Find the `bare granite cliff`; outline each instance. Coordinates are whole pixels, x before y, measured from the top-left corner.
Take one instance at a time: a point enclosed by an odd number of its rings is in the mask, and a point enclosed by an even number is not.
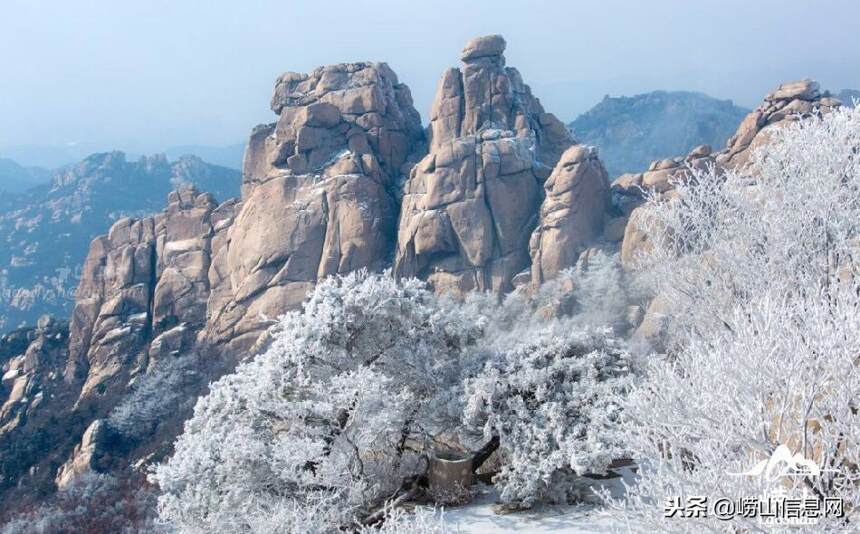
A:
[[[121,387],[133,373],[141,372],[168,350],[180,351],[189,349],[194,340],[191,334],[205,325],[206,306],[210,291],[208,273],[210,265],[212,237],[215,233],[217,203],[210,193],[201,193],[192,185],[169,194],[167,208],[156,215],[137,220],[126,218],[117,221],[107,234],[93,240],[84,268],[70,327],[69,356],[64,378],[69,382],[82,381],[81,399],[102,394],[116,382]]]
[[[467,43],[461,54],[462,69],[451,68],[442,75],[430,115],[430,152],[413,168],[405,189],[398,232],[395,272],[400,277],[419,277],[427,280],[438,290],[464,293],[472,290],[504,292],[512,289],[512,278],[530,265],[528,241],[538,222],[543,186],[562,154],[574,142],[564,126],[554,115],[544,110],[516,69],[505,66],[504,52],[506,43],[500,35],[476,38]]]
[[[309,74],[285,73],[277,81],[271,107],[278,116],[277,122],[253,130],[244,163],[243,193],[230,226],[219,241],[210,274],[212,290],[208,308],[207,336],[215,343],[228,344],[238,350],[250,348],[264,329],[280,314],[299,305],[319,278],[363,268],[380,270],[389,263],[393,250],[398,208],[398,190],[414,153],[423,149],[424,134],[408,88],[399,82],[393,71],[384,63],[353,63],[321,67]]]

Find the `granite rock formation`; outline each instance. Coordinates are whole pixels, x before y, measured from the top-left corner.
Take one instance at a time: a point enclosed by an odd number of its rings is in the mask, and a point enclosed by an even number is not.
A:
[[[82,381],[81,400],[104,392],[114,384],[121,387],[130,374],[146,369],[149,364],[149,344],[160,350],[166,343],[176,350],[188,347],[193,340],[184,335],[204,327],[206,320],[206,307],[209,294],[209,272],[212,237],[215,233],[213,221],[217,205],[211,194],[198,192],[192,185],[169,194],[167,208],[157,215],[137,220],[126,218],[116,221],[107,235],[95,238],[85,263],[70,327],[69,360],[65,373],[68,382]]]
[[[791,122],[796,121],[815,113],[826,113],[842,104],[838,99],[822,94],[818,82],[807,79],[784,83],[765,97],[764,102],[746,116],[735,133],[727,142],[726,147],[718,157],[719,163],[727,167],[740,168],[748,163],[752,152],[758,147],[767,144],[769,137],[769,130],[781,127]]]
[[[25,324],[33,325],[43,313],[67,318],[74,307],[74,295],[90,241],[107,230],[113,222],[123,217],[142,217],[156,213],[163,208],[165,198],[171,190],[184,183],[191,183],[221,199],[239,195],[240,172],[208,164],[195,157],[182,157],[172,162],[161,156],[149,156],[130,162],[122,152],[93,154],[76,165],[55,173],[51,183],[39,186],[19,195],[5,198],[0,194],[0,323],[0,333]]]
[[[538,284],[553,278],[563,269],[574,266],[584,249],[601,236],[610,201],[608,177],[595,148],[583,145],[575,145],[565,151],[552,173],[545,183],[546,197],[541,206],[539,224],[531,236],[530,247],[532,265],[531,270],[531,281]]]
[[[529,266],[528,244],[530,235],[537,224],[543,184],[563,152],[574,142],[563,125],[554,115],[545,112],[516,69],[504,66],[505,41],[501,36],[493,35],[475,39],[466,44],[461,55],[462,69],[451,68],[443,74],[430,114],[430,151],[413,169],[405,188],[398,233],[395,274],[405,277],[416,276],[425,279],[439,291],[461,293],[473,290],[502,292],[512,289],[511,278]]]
[[[321,67],[309,74],[285,73],[277,81],[270,108],[279,116],[277,122],[256,128],[252,133],[245,159],[241,204],[235,206],[229,228],[218,242],[211,274],[212,296],[208,310],[209,320],[207,334],[214,343],[230,343],[236,351],[251,347],[273,318],[297,306],[319,278],[363,268],[380,271],[391,259],[398,210],[397,193],[413,152],[422,148],[424,134],[408,88],[399,82],[393,71],[384,63],[353,63]]]
[[[81,419],[68,417],[67,407],[73,405],[78,393],[63,380],[63,370],[68,359],[68,324],[45,316],[38,321],[36,326],[18,329],[0,337],[0,423],[0,516],[14,508],[15,504],[38,498],[53,488],[56,468],[79,439],[83,428]]]
[[[18,329],[0,338],[0,368],[3,372],[0,387],[0,435],[16,428],[32,416],[46,398],[56,394],[62,387],[62,370],[68,355],[68,324],[52,319],[48,316],[42,316],[35,327]]]
[[[646,190],[670,196],[674,183],[688,179],[691,175],[691,170],[705,171],[712,167],[716,168],[716,159],[710,146],[702,145],[695,148],[685,157],[653,161],[646,172],[634,174],[626,174],[619,177],[611,184],[614,203],[623,214],[625,224],[621,249],[621,261],[625,269],[632,270],[635,266],[636,259],[640,252],[647,251],[651,244],[647,234],[643,229],[644,211],[636,209],[643,201],[643,195]]]

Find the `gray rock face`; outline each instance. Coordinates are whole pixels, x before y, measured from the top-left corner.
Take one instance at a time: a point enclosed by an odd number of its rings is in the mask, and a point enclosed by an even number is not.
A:
[[[99,459],[105,452],[109,434],[105,421],[101,419],[96,419],[83,434],[81,442],[74,449],[70,457],[59,469],[55,481],[58,488],[62,490],[69,486],[82,474],[96,470]]]
[[[784,83],[775,90],[766,96],[763,103],[745,117],[734,136],[729,139],[725,148],[717,158],[720,164],[727,167],[742,168],[748,164],[751,154],[755,149],[768,143],[770,131],[775,128],[779,128],[815,113],[828,113],[833,109],[842,105],[839,100],[822,95],[818,82],[807,79]]]
[[[245,160],[243,197],[247,197],[248,187],[287,173],[295,175],[334,175],[357,171],[390,186],[407,170],[402,168],[423,135],[419,115],[413,106],[410,90],[398,81],[397,77],[387,64],[362,62],[321,67],[308,74],[288,72],[278,77],[270,107],[279,116],[276,123],[260,126],[252,132]]]
[[[90,242],[122,217],[142,218],[160,211],[169,192],[183,183],[192,183],[221,199],[239,195],[241,176],[238,171],[208,164],[195,157],[184,157],[172,162],[161,156],[146,157],[131,162],[120,152],[93,155],[76,165],[56,173],[52,182],[11,198],[0,195],[0,256],[0,333],[24,324],[31,325],[44,313],[67,318],[74,307],[74,294]]]
[[[278,122],[253,130],[245,160],[243,200],[224,215],[224,230],[217,233],[210,279],[212,293],[209,300],[207,337],[215,343],[230,343],[237,351],[251,346],[273,318],[297,306],[319,278],[363,268],[378,270],[389,262],[394,245],[397,204],[396,193],[414,150],[422,148],[424,134],[409,91],[385,63],[354,63],[322,67],[309,74],[287,73],[278,78],[271,107],[279,115]]]
[[[563,124],[551,114],[545,112],[515,69],[505,67],[503,53],[505,42],[499,35],[470,40],[462,54],[463,69],[450,69],[443,74],[430,114],[430,152],[413,168],[405,189],[398,232],[395,272],[398,276],[425,278],[438,290],[459,293],[475,290],[509,291],[513,277],[529,265],[528,239],[537,224],[543,184],[563,151],[573,143]]]
[[[126,218],[115,223],[108,234],[93,241],[85,264],[70,328],[69,361],[65,374],[68,382],[83,381],[80,395],[83,399],[102,392],[114,382],[138,370],[146,369],[149,362],[147,348],[150,342],[160,346],[159,339],[177,327],[198,329],[205,325],[209,285],[208,273],[211,255],[211,242],[214,232],[212,216],[217,207],[213,197],[188,186],[170,194],[167,208],[157,215],[138,220]]]
[[[594,147],[577,145],[566,150],[545,184],[546,196],[540,208],[540,222],[531,237],[530,246],[532,262],[532,282],[540,283],[553,278],[563,269],[574,266],[583,250],[601,235],[605,216],[610,204],[609,184],[607,174]]]
[[[33,417],[44,399],[58,393],[63,388],[62,377],[62,370],[68,355],[68,324],[43,315],[36,327],[16,330],[0,338],[0,369],[2,376],[0,383],[0,443],[4,435],[15,429],[29,417]]]
[[[474,38],[466,43],[460,57],[461,61],[467,62],[484,57],[501,57],[506,47],[506,42],[501,35],[496,34]]]
[[[682,158],[666,159],[652,162],[647,171],[635,174],[625,174],[615,180],[612,185],[613,200],[621,210],[628,221],[625,227],[621,249],[621,264],[628,270],[634,270],[638,254],[650,249],[652,243],[644,230],[645,220],[642,210],[635,209],[642,203],[644,191],[649,190],[671,197],[675,182],[689,180],[692,171],[705,171],[710,167],[718,168],[715,155],[709,145],[702,145],[692,149],[688,155]]]
[[[51,490],[54,486],[55,467],[63,463],[83,431],[76,419],[69,419],[66,411],[77,399],[77,390],[70,387],[63,379],[63,371],[68,358],[68,323],[42,316],[35,327],[17,329],[0,337],[0,433],[0,515],[15,510],[16,503]]]

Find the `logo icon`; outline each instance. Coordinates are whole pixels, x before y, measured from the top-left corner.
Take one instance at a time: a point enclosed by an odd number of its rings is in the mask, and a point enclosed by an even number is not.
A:
[[[763,477],[770,481],[786,476],[793,477],[817,477],[821,475],[822,470],[819,465],[797,453],[793,454],[786,445],[780,444],[773,452],[770,458],[762,461],[743,473],[730,473],[735,476],[754,476]]]

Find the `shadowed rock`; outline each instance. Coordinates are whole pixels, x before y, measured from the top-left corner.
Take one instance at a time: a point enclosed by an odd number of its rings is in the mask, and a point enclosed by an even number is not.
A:
[[[430,115],[430,152],[413,168],[405,189],[399,226],[395,271],[398,276],[417,276],[428,280],[437,290],[461,293],[473,290],[509,291],[513,277],[529,265],[528,239],[537,222],[543,184],[563,151],[573,142],[565,127],[554,115],[545,112],[515,69],[506,67],[503,53],[506,41],[500,36],[488,36],[471,40],[462,51],[463,68],[446,70],[440,81]]]
[[[363,268],[380,271],[391,259],[398,207],[396,193],[411,162],[411,154],[422,147],[424,134],[409,91],[385,63],[353,63],[321,67],[309,74],[287,72],[277,80],[271,108],[279,116],[276,123],[257,127],[252,133],[245,159],[242,203],[235,205],[223,223],[230,226],[217,236],[210,275],[211,293],[208,309],[207,339],[218,344],[228,343],[236,351],[250,348],[275,317],[298,306],[320,278]]]
[[[562,270],[575,265],[581,252],[601,235],[605,215],[610,203],[608,176],[593,146],[576,145],[566,150],[545,184],[546,196],[540,208],[540,222],[531,237],[530,246],[532,261],[532,282],[540,283],[553,278]]]
[[[148,345],[178,327],[202,328],[206,321],[206,305],[209,294],[208,274],[211,255],[211,240],[214,233],[212,216],[217,206],[211,194],[199,192],[191,185],[169,194],[167,208],[157,215],[138,220],[126,218],[116,222],[107,235],[96,238],[92,243],[83,271],[70,328],[70,353],[65,375],[68,382],[83,381],[81,398],[88,398],[97,390],[103,393],[111,384],[137,370],[146,369],[149,363]],[[177,349],[187,348],[193,340],[189,338]]]

